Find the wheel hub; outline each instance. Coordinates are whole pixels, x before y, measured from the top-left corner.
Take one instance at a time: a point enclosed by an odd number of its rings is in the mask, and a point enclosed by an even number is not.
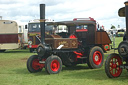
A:
[[[115,64],[113,64],[112,67],[115,68],[118,66]]]
[[[57,68],[57,64],[55,63],[54,62],[52,67],[55,68],[53,69]]]
[[[51,63],[51,70],[55,72],[56,70],[57,72],[60,66],[59,62],[57,60],[53,60]]]
[[[95,57],[95,61],[98,61],[99,59],[97,54]]]
[[[101,64],[102,60],[102,53],[101,55],[100,51],[95,51],[93,55],[93,60],[94,64],[99,65]]]

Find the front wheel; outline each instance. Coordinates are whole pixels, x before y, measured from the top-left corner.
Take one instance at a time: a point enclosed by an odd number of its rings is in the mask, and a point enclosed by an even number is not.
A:
[[[105,64],[105,71],[108,77],[111,78],[115,78],[120,76],[122,72],[122,68],[121,70],[120,65],[122,65],[122,60],[120,56],[118,54],[114,53],[112,54],[110,54],[107,58]]]
[[[51,56],[47,58],[45,64],[45,70],[50,74],[55,74],[59,73],[62,69],[62,63],[61,59],[57,56]]]
[[[33,73],[41,71],[44,66],[44,64],[40,64],[39,61],[38,56],[36,55],[32,55],[32,57],[31,55],[27,61],[27,68],[29,72]]]
[[[104,57],[103,50],[98,46],[93,47],[91,48],[87,59],[87,63],[89,67],[89,68],[93,69],[102,67],[104,61]]]

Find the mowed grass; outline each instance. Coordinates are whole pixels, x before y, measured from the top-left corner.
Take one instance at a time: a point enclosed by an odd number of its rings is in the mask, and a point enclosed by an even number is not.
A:
[[[0,53],[0,85],[128,85],[128,74],[126,70],[123,70],[123,71],[120,77],[112,79],[108,78],[105,73],[104,64],[102,68],[98,69],[89,69],[87,65],[88,64],[82,64],[78,65],[75,67],[68,68],[64,66],[63,67],[62,71],[58,74],[50,75],[45,72],[45,70],[44,68],[41,72],[35,73],[29,73],[26,66],[27,59],[32,55],[34,55],[37,53],[29,53],[29,51],[27,50],[9,50],[4,53]],[[120,39],[122,38],[116,38],[116,42],[118,43],[123,40]],[[111,53],[115,52],[113,50],[108,53],[105,53],[105,57]]]

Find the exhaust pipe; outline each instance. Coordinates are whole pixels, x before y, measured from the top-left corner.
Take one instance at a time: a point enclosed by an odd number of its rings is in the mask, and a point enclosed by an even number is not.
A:
[[[45,42],[45,4],[40,4],[40,26],[41,38],[41,44],[43,44],[44,46]]]
[[[39,59],[43,59],[41,58],[44,57],[44,55],[51,51],[51,47],[47,44],[45,44],[45,4],[40,4],[40,26],[41,38],[41,42],[38,46],[37,49],[37,53],[39,57]]]

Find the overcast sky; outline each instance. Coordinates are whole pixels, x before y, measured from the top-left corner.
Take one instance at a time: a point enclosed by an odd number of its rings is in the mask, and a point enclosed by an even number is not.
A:
[[[48,19],[52,19],[56,21],[72,20],[74,18],[86,18],[91,17],[95,19],[100,25],[104,25],[105,27],[105,29],[110,29],[111,25],[111,24],[117,27],[119,24],[123,29],[125,26],[125,18],[123,17],[119,17],[118,14],[118,9],[125,6],[124,3],[127,0],[0,0],[0,16],[4,17],[3,18],[3,19],[10,20],[17,20],[23,22],[28,22],[31,20],[36,19],[40,19],[39,4],[46,4],[46,18]]]

